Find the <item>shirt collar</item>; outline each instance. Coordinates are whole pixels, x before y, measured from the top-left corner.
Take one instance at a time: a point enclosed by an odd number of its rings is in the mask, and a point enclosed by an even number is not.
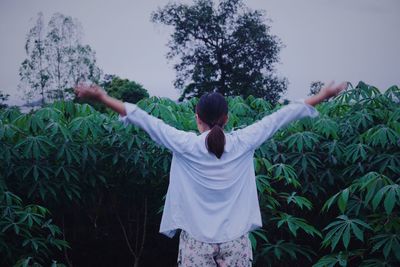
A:
[[[209,133],[211,130],[210,128],[209,130],[207,130],[202,133],[201,134],[201,135],[205,135]]]

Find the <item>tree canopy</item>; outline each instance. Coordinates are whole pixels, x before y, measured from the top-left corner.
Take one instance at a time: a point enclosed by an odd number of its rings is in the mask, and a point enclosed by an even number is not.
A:
[[[279,60],[279,53],[283,45],[277,36],[271,34],[267,19],[262,11],[250,9],[244,6],[243,1],[239,0],[222,0],[217,6],[210,0],[196,0],[192,5],[177,3],[171,3],[153,13],[152,18],[153,22],[164,24],[175,28],[168,43],[169,51],[167,55],[168,59],[179,59],[174,66],[176,73],[175,85],[181,92],[180,100],[188,98],[201,96],[204,92],[217,91],[226,96],[233,95],[261,97],[274,103],[286,89],[287,79],[277,77],[274,66]]]
[[[18,87],[24,91],[24,96],[28,101],[40,95],[42,105],[49,100],[53,99],[66,99],[72,97],[67,89],[75,86],[78,82],[87,81],[97,82],[100,77],[101,71],[96,62],[95,53],[89,45],[82,44],[81,40],[82,30],[79,22],[69,16],[66,16],[60,13],[55,13],[49,21],[46,28],[43,14],[39,13],[36,21],[33,27],[28,32],[25,45],[26,59],[22,62],[19,72],[21,82]]]
[[[140,84],[134,81],[131,81],[127,79],[123,79],[115,75],[105,75],[105,79],[102,83],[102,87],[106,90],[109,95],[126,102],[135,103],[144,98],[148,98],[149,96],[148,91]]]

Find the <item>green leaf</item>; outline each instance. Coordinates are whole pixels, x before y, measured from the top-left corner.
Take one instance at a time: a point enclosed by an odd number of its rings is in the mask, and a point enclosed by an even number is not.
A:
[[[327,138],[331,138],[336,139],[338,138],[338,134],[337,133],[339,129],[339,125],[333,120],[330,118],[325,116],[320,118],[315,122],[314,129],[319,133],[323,135]]]
[[[283,224],[287,225],[291,233],[296,237],[297,235],[297,229],[301,229],[308,234],[312,236],[315,234],[321,237],[322,237],[321,233],[312,226],[307,223],[305,219],[295,217],[286,213],[279,213],[279,217],[278,218],[274,218],[270,219],[273,221],[277,221],[277,225],[279,229]]]
[[[344,231],[343,236],[343,243],[345,248],[347,249],[350,241],[350,228],[351,227],[347,226]]]
[[[285,199],[286,197],[287,204],[293,203],[300,207],[300,209],[304,209],[302,208],[305,207],[309,210],[313,209],[312,208],[312,204],[307,198],[299,196],[296,195],[296,192],[292,192],[290,195],[286,193],[282,193],[279,195],[282,195]]]
[[[392,189],[388,191],[388,193],[385,198],[384,202],[384,206],[387,214],[391,214],[394,207],[396,201],[395,194],[396,194],[395,190],[392,190]]]
[[[283,180],[285,180],[287,184],[291,184],[295,187],[299,187],[301,185],[300,184],[297,179],[297,175],[293,167],[289,165],[281,163],[273,165],[268,169],[268,171],[273,173],[273,178],[279,180],[285,179]]]
[[[339,197],[338,202],[338,206],[341,212],[344,213],[346,208],[347,203],[349,195],[349,189],[347,188],[343,190]]]
[[[251,231],[249,234],[249,236],[252,246],[253,249],[256,249],[257,243],[256,236],[265,242],[269,242],[266,235],[266,231],[262,229],[258,229],[258,230]]]
[[[370,129],[362,135],[363,139],[369,144],[371,144],[374,146],[380,145],[382,148],[386,148],[391,145],[396,145],[398,140],[400,139],[400,134],[399,134],[388,126],[384,124],[382,124],[374,127]]]
[[[326,234],[322,243],[323,247],[331,245],[331,252],[335,249],[340,239],[342,239],[343,245],[347,249],[351,239],[351,233],[352,231],[359,240],[363,239],[362,234],[360,234],[360,231],[364,231],[360,228],[365,228],[371,230],[373,229],[366,223],[358,219],[350,219],[345,215],[341,215],[336,218],[339,219],[331,223],[322,230],[329,232]]]
[[[376,211],[376,209],[383,197],[386,192],[386,190],[387,192],[389,188],[390,187],[386,186],[384,187],[378,191],[372,201],[374,211],[375,209]]]
[[[400,236],[397,234],[384,233],[386,234],[380,234],[373,237],[371,239],[374,245],[372,249],[372,253],[373,252],[380,250],[382,251],[385,258],[386,260],[389,256],[390,252],[392,252],[399,262],[400,260],[400,255],[398,250],[400,247]]]
[[[364,241],[363,236],[363,232],[356,224],[352,224],[351,226],[352,230],[355,235],[360,241]]]
[[[289,149],[293,150],[297,150],[298,152],[302,152],[303,148],[308,149],[312,149],[314,146],[319,140],[319,135],[316,134],[308,131],[303,131],[305,132],[298,132],[291,135],[283,141],[288,144]]]
[[[385,209],[385,210],[387,214],[391,214],[395,204],[397,203],[396,194],[398,199],[400,195],[400,185],[396,184],[391,184],[383,187],[378,191],[372,201],[374,211],[377,207],[385,195],[384,205]]]
[[[330,208],[341,193],[341,191],[337,193],[328,199],[324,204],[322,208],[322,211],[326,211]]]

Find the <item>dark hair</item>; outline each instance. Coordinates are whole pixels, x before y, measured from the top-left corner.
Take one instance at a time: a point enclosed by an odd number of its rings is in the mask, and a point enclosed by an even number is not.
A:
[[[207,147],[208,151],[215,154],[218,159],[221,158],[224,151],[225,141],[225,135],[223,129],[223,124],[225,120],[228,113],[228,105],[223,95],[217,92],[203,94],[196,106],[196,112],[201,120],[209,126],[211,130],[207,135],[205,142]]]

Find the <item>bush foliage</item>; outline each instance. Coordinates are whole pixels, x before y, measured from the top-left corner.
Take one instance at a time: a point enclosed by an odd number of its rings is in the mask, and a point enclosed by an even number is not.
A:
[[[119,258],[110,252],[99,256],[103,261],[106,256],[117,265],[121,262],[129,262],[136,266],[149,264],[152,259],[167,262],[160,258],[156,259],[151,255],[160,255],[160,246],[153,245],[164,242],[157,232],[163,200],[167,188],[171,153],[151,140],[144,131],[133,125],[125,127],[117,119],[117,115],[98,112],[88,105],[69,102],[57,102],[29,114],[23,114],[12,108],[0,110],[0,214],[0,265],[58,264],[54,260],[69,263],[96,262],[96,258],[82,260],[82,255],[76,250],[85,242],[113,244],[121,250]],[[382,93],[376,88],[361,82],[354,88],[350,88],[332,100],[318,105],[319,117],[299,120],[278,131],[273,138],[265,142],[256,152],[254,160],[259,198],[264,227],[251,233],[256,266],[288,266],[298,262],[302,266],[398,266],[400,261],[400,90],[395,85]],[[199,99],[193,98],[179,104],[164,98],[153,97],[140,100],[137,104],[146,111],[179,129],[195,132],[194,107]],[[238,97],[228,97],[230,117],[226,130],[230,131],[248,125],[278,109],[261,99],[250,96],[245,99]],[[168,255],[170,263],[175,260],[175,254]],[[25,207],[22,203],[34,203]]]

